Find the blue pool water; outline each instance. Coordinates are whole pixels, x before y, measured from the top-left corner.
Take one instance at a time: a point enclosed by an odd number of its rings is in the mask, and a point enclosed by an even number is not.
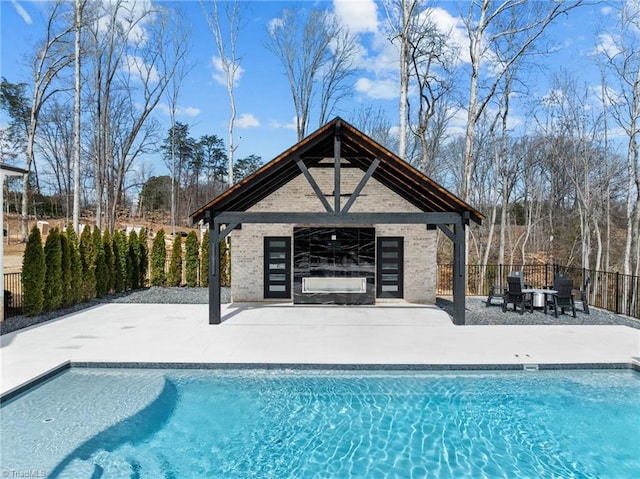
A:
[[[4,477],[111,478],[479,478],[569,478],[640,478],[640,374],[628,370],[464,372],[331,371],[71,369],[1,406],[1,473],[29,472],[41,475]]]

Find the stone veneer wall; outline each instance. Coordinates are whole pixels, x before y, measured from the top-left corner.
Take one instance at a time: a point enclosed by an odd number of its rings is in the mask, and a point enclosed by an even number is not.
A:
[[[293,225],[285,224],[247,224],[231,233],[232,291],[232,301],[237,302],[272,301],[263,299],[264,284],[263,280],[264,268],[263,253],[265,236],[293,236]],[[404,299],[410,302],[431,304],[435,302],[436,277],[436,231],[427,231],[425,225],[406,225],[385,224],[373,225],[376,229],[376,236],[404,236]],[[249,210],[253,212],[324,212],[324,208],[304,176],[300,175],[292,181],[264,199]],[[371,178],[351,208],[350,212],[420,212],[420,210],[377,181]],[[358,169],[344,168],[341,171],[341,188],[343,193],[352,193],[364,173]],[[333,192],[333,168],[311,168],[311,173],[323,192]],[[345,204],[349,198],[343,197],[340,203]],[[328,201],[332,204],[333,198],[329,196]]]

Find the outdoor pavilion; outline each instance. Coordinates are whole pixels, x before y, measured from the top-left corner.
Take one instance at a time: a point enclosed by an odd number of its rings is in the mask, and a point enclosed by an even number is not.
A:
[[[453,284],[454,324],[465,325],[465,229],[471,220],[479,225],[484,218],[482,214],[360,131],[340,118],[335,118],[255,172],[191,214],[193,222],[201,221],[209,225],[210,276],[209,281],[209,324],[219,324],[221,320],[221,296],[219,266],[220,241],[244,224],[271,224],[312,225],[316,227],[349,227],[365,225],[423,225],[426,230],[440,229],[453,244]],[[318,207],[317,211],[296,211],[294,206],[304,198],[289,198],[284,209],[254,208],[261,202],[294,180],[299,181],[300,174],[304,177]],[[361,206],[357,213],[351,209],[366,188],[371,192],[371,183],[392,193],[411,206],[407,211],[379,211],[363,212]],[[344,177],[354,170],[363,173],[351,191],[345,191]],[[331,174],[333,191],[326,192],[327,182],[318,178],[320,173]],[[360,203],[373,200],[362,197]]]

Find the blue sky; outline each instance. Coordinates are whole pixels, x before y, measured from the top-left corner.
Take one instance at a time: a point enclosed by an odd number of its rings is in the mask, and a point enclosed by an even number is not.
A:
[[[267,27],[285,8],[297,4],[288,2],[254,0],[243,2],[246,12],[247,24],[240,34],[238,51],[243,57],[241,65],[243,71],[236,88],[237,116],[236,131],[239,145],[236,158],[256,154],[268,161],[295,144],[294,110],[288,83],[278,59],[265,48]],[[393,124],[397,124],[398,86],[397,54],[384,33],[385,12],[375,0],[329,0],[320,2],[304,1],[296,3],[305,7],[323,6],[338,14],[358,36],[364,51],[357,74],[353,77],[352,94],[336,113],[348,120],[359,107],[371,105],[384,108]],[[215,134],[226,140],[226,126],[229,110],[226,88],[216,80],[219,73],[215,67],[216,48],[199,3],[195,1],[176,2],[185,11],[192,25],[192,47],[190,58],[193,68],[184,81],[180,96],[178,121],[190,124],[192,135]],[[598,84],[599,76],[589,56],[598,42],[597,29],[610,20],[610,10],[605,3],[582,7],[559,19],[549,32],[548,41],[556,52],[543,58],[527,72],[535,95],[543,96],[549,87],[549,77],[563,68],[571,72],[579,72],[583,80]],[[47,4],[42,1],[0,0],[1,29],[1,75],[11,82],[29,81],[28,62],[23,58],[31,52],[33,43],[42,35]],[[468,2],[436,2],[439,22],[454,32],[454,39],[464,46],[464,34],[460,17],[466,14]],[[453,131],[463,131],[465,115],[461,110],[450,127]],[[161,174],[164,167],[159,157],[145,160],[156,174]],[[166,105],[161,105],[155,115],[168,127],[169,123]],[[517,112],[512,120],[514,125],[524,121],[526,114]],[[312,115],[309,131],[317,129],[317,116]]]

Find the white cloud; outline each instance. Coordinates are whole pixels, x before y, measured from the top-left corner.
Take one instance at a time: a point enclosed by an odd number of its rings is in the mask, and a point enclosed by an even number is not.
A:
[[[610,58],[612,58],[621,53],[621,51],[618,45],[614,36],[606,33],[598,35],[596,45],[592,53],[599,54],[603,54]]]
[[[374,99],[388,100],[396,98],[399,96],[399,87],[397,79],[387,79],[373,80],[366,78],[359,78],[355,84],[356,91]]]
[[[282,18],[274,18],[269,22],[268,27],[268,31],[270,35],[273,35],[275,30],[284,26],[284,22]]]
[[[107,31],[112,17],[115,11],[115,23],[127,33],[127,41],[140,45],[145,43],[148,37],[146,29],[146,25],[153,21],[156,16],[153,10],[159,7],[153,5],[151,0],[103,0],[101,14],[97,20],[99,31],[103,33]]]
[[[128,55],[125,60],[125,70],[134,76],[139,81],[143,83],[156,83],[159,81],[160,77],[155,66],[146,64],[143,58],[133,55]]]
[[[449,108],[448,115],[450,115],[450,119],[447,128],[446,132],[448,136],[453,137],[464,135],[466,131],[468,120],[468,116],[467,111],[461,108]]]
[[[261,126],[259,121],[253,114],[247,113],[242,113],[236,121],[236,126],[239,128],[244,128],[257,127]]]
[[[222,86],[226,86],[227,84],[226,74],[222,59],[214,55],[212,58],[213,71],[212,76],[214,80]],[[237,86],[245,70],[239,65],[235,65],[234,87]]]
[[[439,7],[434,8],[429,8],[424,11],[422,15],[428,15],[430,21],[437,27],[440,32],[449,35],[447,43],[448,47],[453,50],[457,50],[460,62],[466,63],[470,63],[469,50],[469,40],[467,31],[461,17],[451,15],[449,12]]]
[[[190,106],[182,107],[184,106],[177,106],[175,112],[176,116],[180,116],[195,117],[199,115],[201,111],[199,108]],[[163,103],[159,103],[158,107],[163,114],[169,116],[171,112],[169,105]]]
[[[600,9],[601,14],[606,15],[607,15],[611,14],[613,10],[611,6],[605,6]]]
[[[269,124],[270,127],[278,129],[286,129],[297,130],[297,126],[296,117],[294,116],[291,121],[292,122],[287,123],[283,123],[277,120],[271,120]]]
[[[377,3],[373,0],[333,0],[335,13],[349,29],[351,33],[355,34],[372,32],[374,33],[378,31],[377,8]]]
[[[18,3],[17,0],[11,0],[11,2],[18,15],[20,15],[24,22],[28,25],[32,25],[33,21],[31,17],[21,4]]]

